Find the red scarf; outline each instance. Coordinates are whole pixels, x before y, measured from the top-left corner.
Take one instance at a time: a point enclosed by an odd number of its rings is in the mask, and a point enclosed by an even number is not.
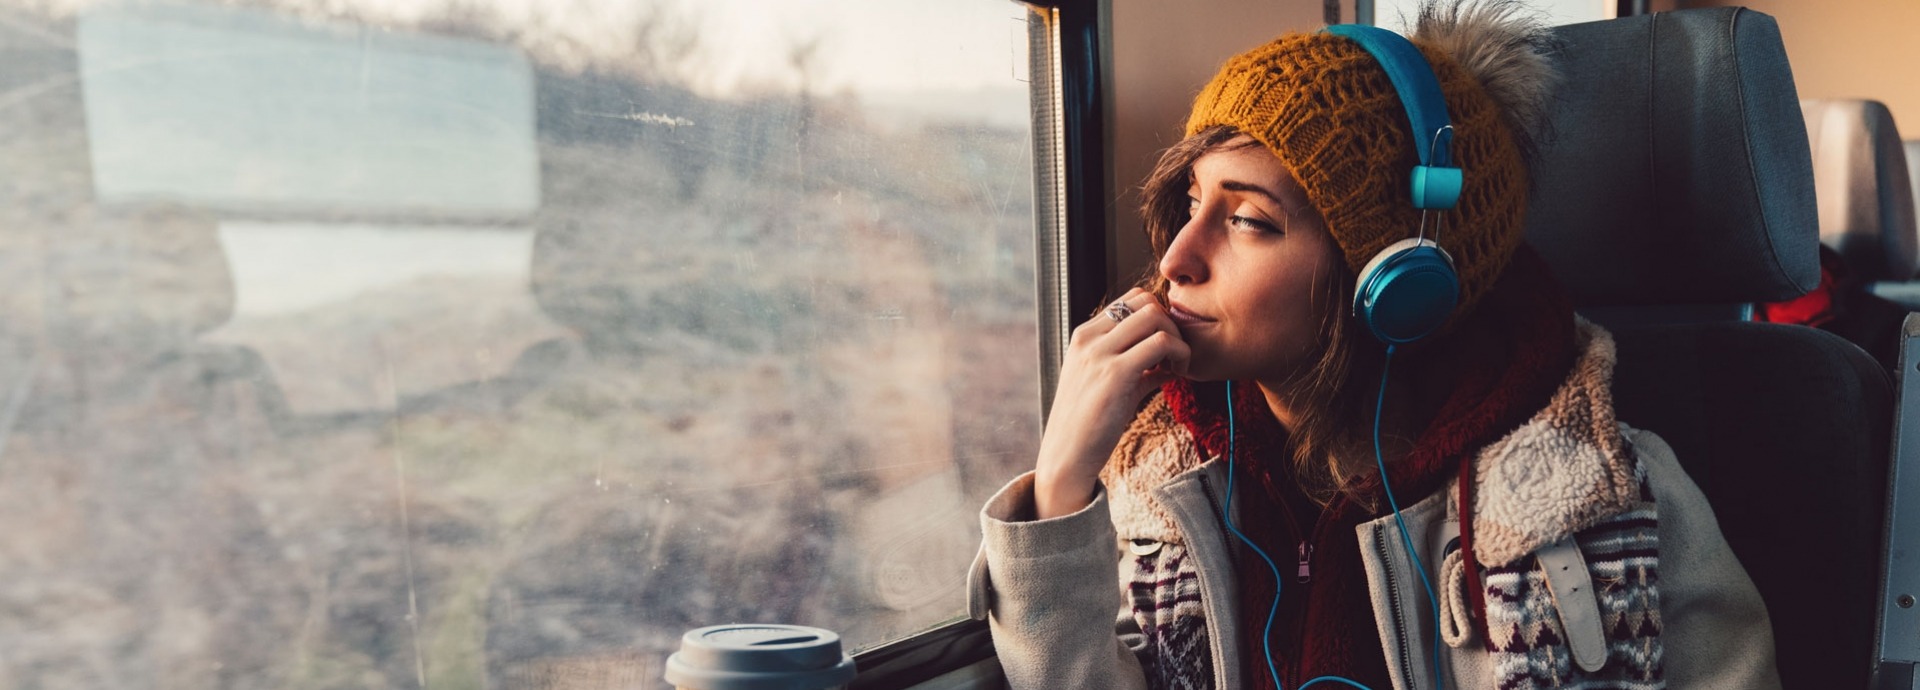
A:
[[[1251,381],[1234,387],[1236,486],[1240,528],[1279,564],[1285,587],[1271,638],[1274,659],[1289,689],[1322,674],[1342,676],[1381,690],[1391,685],[1375,622],[1355,530],[1358,524],[1387,514],[1386,500],[1375,513],[1342,495],[1323,512],[1295,487],[1285,433]],[[1474,353],[1463,363],[1461,375],[1408,457],[1388,467],[1395,496],[1403,508],[1425,498],[1455,476],[1469,477],[1471,456],[1532,417],[1564,381],[1576,356],[1572,306],[1541,260],[1523,244],[1494,288],[1461,326],[1496,334],[1502,346]],[[1261,642],[1276,584],[1265,563],[1251,553],[1237,549],[1234,563],[1240,588],[1244,673],[1252,689],[1273,689]],[[1178,380],[1163,387],[1176,418],[1192,432],[1205,456],[1224,456],[1228,448],[1223,384]],[[1298,582],[1299,547],[1303,531],[1312,550],[1310,582]],[[1371,475],[1357,486],[1362,493],[1384,499]],[[1478,595],[1477,568],[1469,567],[1471,591]],[[1471,566],[1471,531],[1461,539]],[[1377,386],[1379,381],[1360,381],[1353,385]]]
[[[1844,261],[1835,250],[1821,244],[1819,251],[1821,270],[1820,280],[1815,289],[1797,298],[1780,302],[1756,304],[1754,321],[1825,328],[1839,316],[1837,297],[1844,291],[1843,284],[1848,283]]]

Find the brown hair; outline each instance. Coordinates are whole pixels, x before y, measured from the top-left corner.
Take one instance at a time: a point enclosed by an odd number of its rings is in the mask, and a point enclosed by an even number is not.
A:
[[[1372,500],[1350,479],[1374,474],[1371,440],[1373,391],[1364,382],[1377,381],[1384,353],[1351,319],[1345,306],[1352,301],[1355,277],[1342,260],[1315,291],[1315,298],[1328,300],[1319,334],[1319,360],[1280,383],[1296,418],[1288,433],[1292,474],[1299,489],[1323,506],[1343,492],[1371,508]],[[1144,227],[1155,259],[1137,283],[1164,301],[1170,284],[1155,268],[1188,218],[1193,163],[1208,153],[1262,145],[1250,139],[1234,140],[1243,134],[1230,126],[1214,126],[1201,130],[1164,151],[1141,190]],[[1265,482],[1272,482],[1272,472],[1259,472]]]

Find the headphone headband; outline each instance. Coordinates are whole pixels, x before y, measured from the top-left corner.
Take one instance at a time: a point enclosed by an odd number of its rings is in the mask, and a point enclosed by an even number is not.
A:
[[[1453,136],[1444,96],[1430,64],[1416,46],[1400,34],[1370,26],[1346,24],[1328,27],[1325,31],[1355,41],[1384,68],[1408,116],[1420,164],[1414,167],[1410,179],[1412,206],[1423,210],[1420,236],[1398,242],[1379,253],[1360,273],[1354,296],[1353,313],[1377,338],[1391,345],[1417,341],[1442,326],[1457,304],[1459,285],[1451,258],[1425,235],[1425,210],[1450,210],[1457,203],[1463,184],[1462,170],[1454,165],[1450,151]]]
[[[1453,208],[1458,199],[1463,182],[1460,169],[1453,164],[1451,153],[1452,129],[1443,92],[1431,67],[1419,50],[1407,38],[1388,30],[1360,24],[1341,24],[1327,27],[1326,32],[1353,40],[1374,57],[1387,73],[1411,124],[1416,152],[1420,162],[1411,175],[1412,198],[1416,208],[1444,210]]]

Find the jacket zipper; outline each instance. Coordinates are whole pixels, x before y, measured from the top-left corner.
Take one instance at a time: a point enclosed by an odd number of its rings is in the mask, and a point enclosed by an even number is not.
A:
[[[1388,585],[1388,593],[1389,612],[1395,626],[1396,638],[1400,653],[1400,661],[1401,671],[1409,686],[1414,685],[1410,650],[1408,646],[1408,637],[1400,605],[1399,582],[1394,568],[1390,550],[1386,541],[1384,528],[1376,528],[1374,535],[1375,548],[1384,568]]]
[[[1313,540],[1318,536],[1318,532],[1328,513],[1328,509],[1322,509],[1314,524],[1314,533],[1310,534],[1302,530],[1294,515],[1291,506],[1282,500],[1277,507],[1297,544],[1297,562],[1296,579],[1297,583],[1305,584],[1311,582],[1311,560],[1314,549]],[[1202,488],[1213,505],[1215,515],[1223,534],[1227,533],[1225,521],[1221,505],[1213,493],[1210,484],[1203,475],[1201,479]],[[1232,552],[1229,548],[1230,559]]]
[[[1285,501],[1281,501],[1277,507],[1288,527],[1292,536],[1297,542],[1297,561],[1296,582],[1303,584],[1311,581],[1311,557],[1313,550],[1312,538],[1316,535],[1311,535],[1301,530],[1290,505]],[[1315,528],[1319,528],[1319,521],[1316,519]],[[1322,510],[1320,517],[1324,517],[1326,511]]]

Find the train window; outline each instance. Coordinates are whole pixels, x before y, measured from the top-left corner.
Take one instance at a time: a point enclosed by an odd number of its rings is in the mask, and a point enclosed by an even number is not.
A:
[[[875,0],[543,3],[518,0],[273,0],[152,4],[0,0],[0,310],[0,640],[0,686],[82,688],[657,687],[663,659],[689,627],[769,620],[832,627],[861,649],[959,617],[978,504],[1031,459],[1039,436],[1040,370],[1026,9],[1009,2]]]

